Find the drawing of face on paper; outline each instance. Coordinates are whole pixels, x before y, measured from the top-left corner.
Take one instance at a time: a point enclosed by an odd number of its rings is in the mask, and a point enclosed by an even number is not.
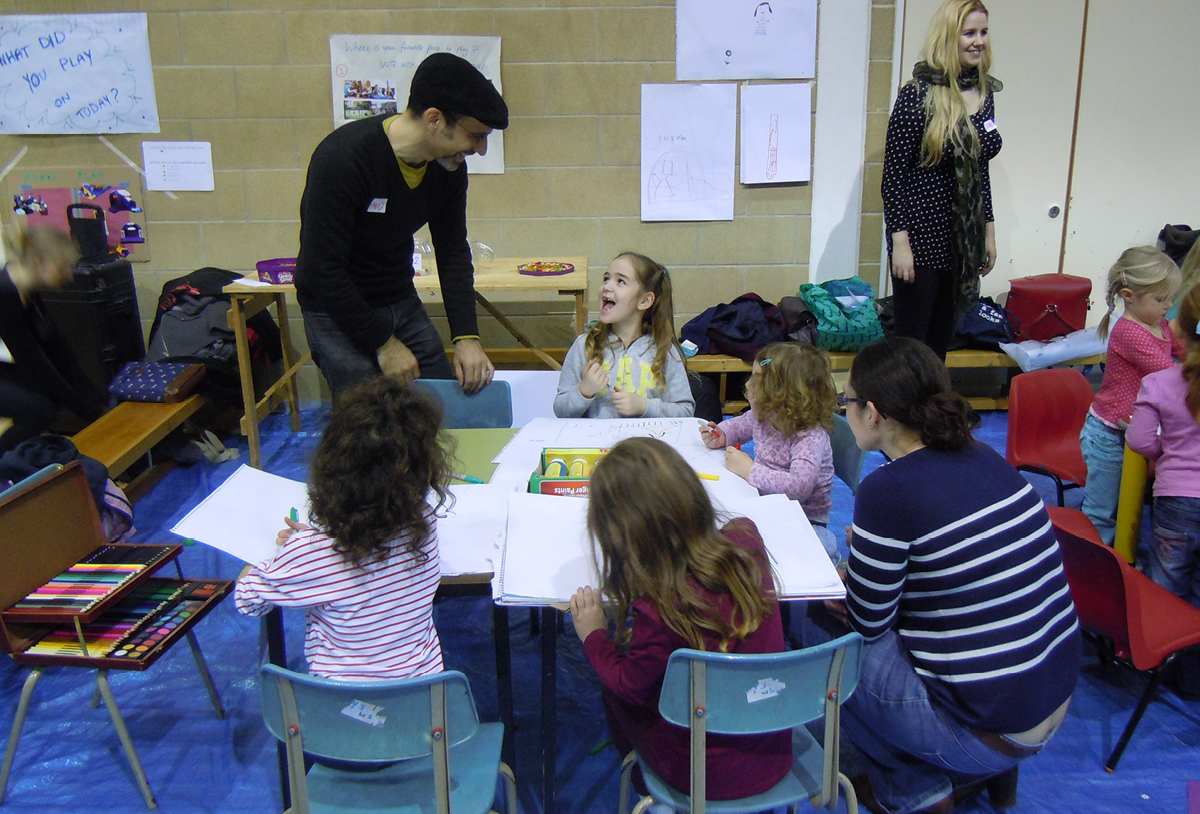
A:
[[[755,27],[754,36],[766,36],[768,32],[767,30],[773,13],[769,2],[761,2],[755,7],[754,14]]]
[[[647,191],[647,200],[651,203],[664,203],[694,201],[721,200],[729,197],[732,191],[727,183],[729,179],[718,176],[710,176],[697,156],[683,150],[671,150],[659,157],[651,169]]]

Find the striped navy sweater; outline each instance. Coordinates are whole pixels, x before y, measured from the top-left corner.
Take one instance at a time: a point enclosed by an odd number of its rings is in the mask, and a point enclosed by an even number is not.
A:
[[[1080,647],[1077,622],[1054,533],[1042,502],[1024,478],[988,446],[972,442],[958,453],[922,449],[889,463],[864,479],[857,493],[846,600],[854,628],[870,641],[894,627],[935,702],[967,727],[1011,734],[1029,729],[1049,716],[1071,694],[1079,671]]]

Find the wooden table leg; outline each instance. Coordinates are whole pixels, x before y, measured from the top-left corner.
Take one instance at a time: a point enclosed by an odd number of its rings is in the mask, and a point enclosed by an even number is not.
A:
[[[247,437],[250,455],[250,466],[261,469],[261,444],[259,432],[259,426],[245,317],[245,306],[248,298],[238,294],[232,294],[229,315],[229,324],[235,335],[244,411],[242,422],[242,432]]]
[[[523,345],[530,350],[552,370],[561,370],[562,366],[548,354],[536,345],[510,321],[500,313],[493,304],[476,291],[476,300],[481,305],[515,338]]]
[[[289,320],[286,303],[286,295],[280,291],[275,297],[277,316],[280,331],[284,371],[291,371],[295,354],[291,341]],[[299,432],[301,428],[299,408],[298,391],[294,375],[290,375],[287,384],[289,409],[291,416],[291,425],[293,432]]]
[[[579,335],[583,334],[588,320],[588,312],[586,298],[586,292],[575,292],[575,320],[576,334]]]

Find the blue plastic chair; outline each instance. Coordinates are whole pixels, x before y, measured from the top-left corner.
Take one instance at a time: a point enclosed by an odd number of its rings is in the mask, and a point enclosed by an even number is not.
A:
[[[837,805],[839,783],[845,791],[849,814],[858,814],[857,799],[848,779],[838,769],[841,704],[857,686],[863,640],[859,634],[851,633],[815,647],[775,654],[729,654],[680,649],[670,655],[658,708],[665,720],[689,728],[691,736],[691,793],[686,795],[667,784],[635,752],[626,756],[622,770],[618,814],[627,812],[633,760],[637,759],[650,795],[639,800],[632,814],[640,814],[655,803],[693,814],[728,814],[764,811],[786,806],[792,809],[802,800],[832,809]],[[749,735],[792,729],[794,762],[791,771],[769,791],[737,800],[709,801],[704,798],[706,733]],[[825,716],[824,744],[819,744],[802,725]]]
[[[262,667],[263,717],[270,732],[287,746],[292,807],[284,814],[330,814],[347,812],[430,812],[464,814],[486,814],[495,799],[497,775],[505,776],[507,814],[518,814],[515,781],[511,770],[500,759],[503,724],[480,723],[467,678],[456,671],[406,679],[365,682],[340,682],[290,671],[268,663]],[[305,753],[319,761],[305,774]]]
[[[444,411],[443,427],[447,429],[474,428],[508,428],[512,426],[512,400],[509,382],[494,380],[474,394],[467,395],[455,380],[417,379],[412,384],[426,390],[442,404]]]

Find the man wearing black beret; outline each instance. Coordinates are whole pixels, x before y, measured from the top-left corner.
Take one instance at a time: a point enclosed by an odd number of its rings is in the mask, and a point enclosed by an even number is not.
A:
[[[493,84],[468,62],[446,52],[426,57],[413,77],[406,111],[349,122],[326,137],[312,154],[301,204],[300,246],[295,284],[310,348],[335,397],[357,382],[382,372],[406,383],[415,378],[455,378],[470,393],[490,382],[495,369],[479,344],[471,257],[466,230],[467,155],[486,153],[489,134],[508,125],[508,108]],[[413,233],[429,223],[444,304],[455,349],[453,368],[413,285]]]

